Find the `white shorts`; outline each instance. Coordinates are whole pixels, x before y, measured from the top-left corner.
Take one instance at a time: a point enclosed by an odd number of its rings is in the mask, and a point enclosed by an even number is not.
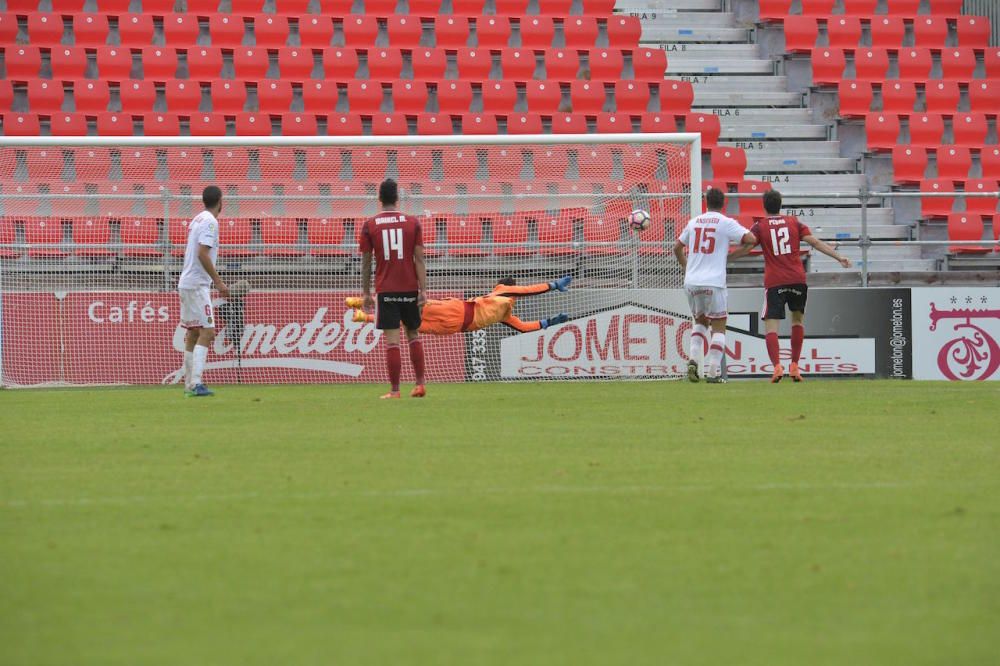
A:
[[[181,326],[188,329],[197,328],[215,328],[215,321],[209,287],[201,287],[190,289],[179,288],[181,308]]]
[[[685,288],[692,315],[698,317],[703,315],[711,319],[721,319],[727,317],[727,289],[723,287],[703,286],[689,286]]]

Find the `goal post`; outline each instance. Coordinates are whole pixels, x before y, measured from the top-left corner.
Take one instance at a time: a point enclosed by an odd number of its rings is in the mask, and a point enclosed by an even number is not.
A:
[[[200,192],[209,184],[223,189],[218,268],[226,283],[242,287],[227,302],[213,292],[218,332],[206,366],[206,383],[382,382],[385,368],[379,332],[344,303],[360,291],[356,229],[377,210],[377,186],[389,176],[400,184],[400,210],[420,218],[427,256],[431,300],[487,297],[507,277],[521,288],[571,276],[570,288],[538,294],[504,294],[502,322],[484,318],[485,328],[445,336],[425,335],[429,382],[554,378],[642,378],[679,376],[684,370],[682,321],[657,307],[656,293],[682,286],[683,274],[670,249],[682,225],[701,210],[701,151],[699,134],[548,135],[343,137],[0,137],[0,387],[172,383],[181,380],[183,339],[176,288],[190,219],[201,209]],[[651,213],[650,227],[639,232],[628,226],[629,213],[637,208]],[[570,320],[539,327],[563,312]]]

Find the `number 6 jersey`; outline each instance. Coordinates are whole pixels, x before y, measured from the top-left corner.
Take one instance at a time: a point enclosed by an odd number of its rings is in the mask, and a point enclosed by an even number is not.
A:
[[[765,274],[764,278],[765,288],[795,284],[805,284],[807,280],[800,252],[801,239],[812,234],[809,227],[799,222],[797,218],[780,215],[757,219],[750,231],[756,236],[762,249],[765,262]]]
[[[419,288],[414,261],[414,247],[423,245],[421,225],[417,218],[394,211],[383,211],[364,222],[359,234],[359,248],[361,252],[372,252],[375,262],[375,293],[394,293],[417,292]]]
[[[749,232],[736,221],[718,212],[710,211],[694,218],[689,221],[678,238],[688,249],[687,263],[684,286],[696,286],[726,287],[726,269],[730,244],[739,242]]]

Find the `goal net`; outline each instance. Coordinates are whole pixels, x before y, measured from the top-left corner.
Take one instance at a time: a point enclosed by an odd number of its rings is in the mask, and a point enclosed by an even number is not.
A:
[[[5,386],[174,383],[182,379],[184,337],[176,288],[190,219],[201,210],[202,188],[214,184],[223,190],[218,268],[227,284],[246,286],[226,301],[213,292],[218,332],[206,366],[205,383],[383,382],[385,364],[380,332],[345,304],[345,298],[360,295],[360,263],[356,235],[362,221],[376,212],[378,184],[389,176],[400,184],[402,212],[421,217],[431,300],[487,297],[502,280],[524,287],[572,277],[568,290],[514,296],[512,317],[477,330],[445,336],[425,336],[428,381],[674,377],[684,372],[684,318],[658,307],[656,293],[682,286],[682,272],[670,249],[682,225],[701,209],[700,143],[694,134],[565,135],[561,136],[168,138],[126,137],[0,138],[0,383]],[[628,223],[634,208],[650,212],[649,228],[637,233]]]

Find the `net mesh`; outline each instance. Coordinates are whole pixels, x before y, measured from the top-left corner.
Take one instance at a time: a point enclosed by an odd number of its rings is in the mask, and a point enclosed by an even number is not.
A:
[[[384,381],[381,335],[370,322],[358,321],[344,299],[360,292],[356,231],[364,219],[376,212],[378,183],[390,176],[400,183],[402,211],[421,217],[432,300],[488,296],[500,280],[512,277],[518,286],[543,284],[571,275],[571,288],[516,298],[512,314],[528,325],[566,312],[570,322],[521,333],[502,320],[470,333],[425,337],[429,381],[469,381],[548,377],[641,377],[678,375],[683,364],[676,346],[663,343],[664,329],[652,314],[630,311],[633,291],[681,287],[682,271],[670,252],[676,234],[691,215],[692,147],[685,136],[619,142],[425,143],[386,145],[108,145],[54,146],[0,145],[0,325],[3,386],[171,383],[181,379],[183,336],[176,288],[191,218],[200,211],[203,187],[215,183],[224,191],[218,269],[229,285],[244,280],[250,289],[227,300],[216,297],[217,337],[204,374],[208,383]],[[628,217],[633,208],[650,211],[651,225],[640,233],[629,228]]]

